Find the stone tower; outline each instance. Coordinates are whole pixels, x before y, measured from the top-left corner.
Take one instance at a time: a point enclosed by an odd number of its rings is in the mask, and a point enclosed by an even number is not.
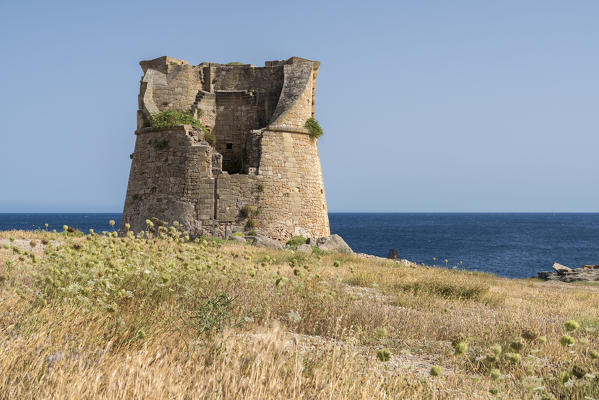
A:
[[[204,63],[194,66],[170,57],[140,62],[144,75],[141,80],[135,145],[124,208],[122,226],[127,222],[135,232],[146,229],[146,219],[154,218],[169,224],[177,220],[191,236],[205,234],[222,237],[233,230],[252,230],[278,240],[285,240],[296,234],[315,238],[329,235],[329,224],[317,142],[304,127],[306,120],[314,116],[314,95],[319,62],[293,57],[287,60],[266,62],[264,67]],[[164,128],[152,128],[152,115],[168,110],[186,111],[200,120],[205,130],[186,125]]]

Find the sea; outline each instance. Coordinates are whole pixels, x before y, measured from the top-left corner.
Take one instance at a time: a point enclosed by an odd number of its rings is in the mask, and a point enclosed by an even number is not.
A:
[[[391,249],[397,250],[399,257],[419,263],[449,268],[487,272],[510,278],[523,278],[536,276],[539,271],[550,270],[555,261],[571,267],[577,267],[587,264],[599,264],[599,213],[329,213],[331,232],[341,235],[354,251],[386,257]],[[61,231],[64,224],[86,232],[91,228],[97,232],[112,231],[109,221],[114,220],[118,229],[121,213],[17,214],[0,214],[0,230],[20,229],[25,230],[45,229]]]

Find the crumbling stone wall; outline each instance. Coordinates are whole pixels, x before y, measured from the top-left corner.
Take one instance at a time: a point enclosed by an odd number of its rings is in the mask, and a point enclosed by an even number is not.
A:
[[[183,61],[167,57],[140,62],[144,73],[140,87],[137,136],[123,215],[123,223],[129,223],[134,231],[145,229],[145,220],[155,217],[167,224],[177,220],[192,235],[208,234],[222,236],[247,224],[248,218],[241,210],[252,210],[250,217],[255,224],[253,230],[282,241],[299,234],[309,237],[320,237],[330,234],[317,142],[304,127],[304,122],[314,114],[314,91],[319,63],[294,57],[287,60],[266,62],[264,67],[223,65],[207,62],[194,67]],[[206,143],[203,131],[187,126],[159,129],[151,128],[152,114],[173,109],[192,113],[216,136],[216,146]]]

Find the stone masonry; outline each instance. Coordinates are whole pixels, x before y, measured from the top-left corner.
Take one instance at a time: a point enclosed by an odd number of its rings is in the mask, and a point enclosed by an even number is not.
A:
[[[293,57],[287,60],[266,62],[264,67],[202,63],[196,66],[170,57],[140,62],[144,75],[141,81],[135,146],[124,208],[122,226],[129,222],[133,231],[146,230],[146,219],[154,219],[169,224],[178,221],[191,236],[202,235],[225,236],[232,231],[246,229],[283,241],[295,235],[317,238],[329,235],[329,224],[317,142],[304,127],[306,120],[314,115],[314,94],[319,62]],[[217,138],[214,146],[205,141],[205,131],[186,125],[160,129],[152,127],[152,115],[167,110],[177,110],[191,113]]]

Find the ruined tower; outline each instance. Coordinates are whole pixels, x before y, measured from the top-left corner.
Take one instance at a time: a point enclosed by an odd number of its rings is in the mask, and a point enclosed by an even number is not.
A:
[[[294,57],[283,61],[269,61],[263,66],[204,63],[194,66],[170,57],[140,62],[144,75],[141,80],[135,145],[124,208],[122,224],[129,223],[134,231],[146,229],[146,219],[154,218],[169,223],[177,221],[193,236],[203,234],[223,236],[232,230],[252,230],[278,240],[285,240],[293,236],[320,237],[329,235],[329,224],[320,163],[316,140],[304,126],[307,120],[314,116],[314,95],[319,62]],[[202,123],[203,129],[187,125],[159,128],[152,127],[152,116],[167,110],[183,111],[193,115]]]

